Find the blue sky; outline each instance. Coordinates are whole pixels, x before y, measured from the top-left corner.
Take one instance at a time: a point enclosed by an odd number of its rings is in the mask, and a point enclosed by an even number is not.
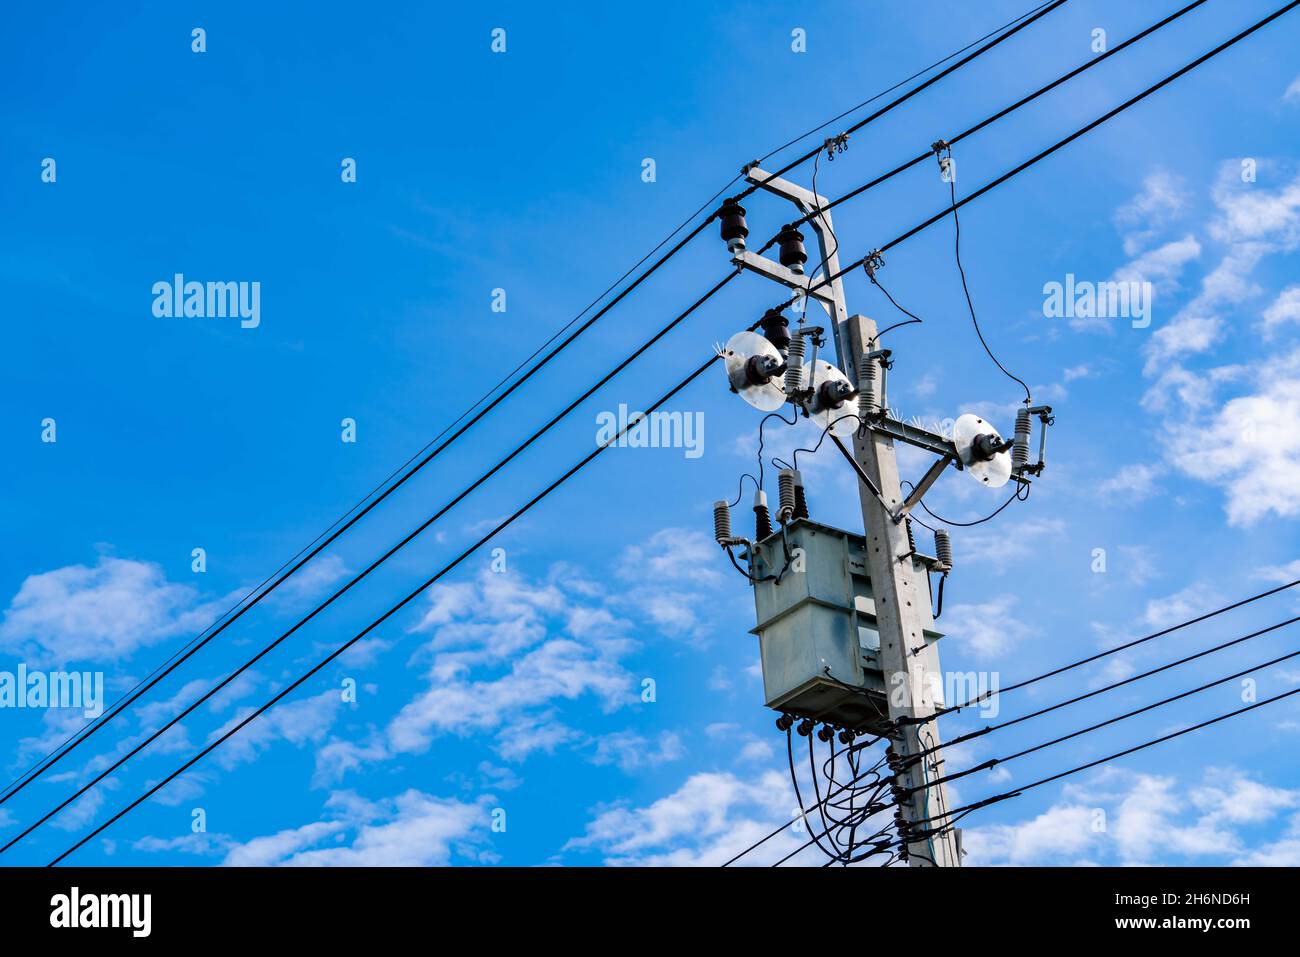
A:
[[[0,238],[7,307],[0,424],[9,458],[0,579],[0,668],[102,670],[111,697],[151,671],[426,442],[752,159],[1023,12],[1020,2],[946,3],[919,18],[912,4],[789,4],[445,8],[159,4],[101,13],[55,3],[16,9],[0,46],[7,96],[0,131]],[[179,780],[68,859],[83,864],[358,863],[718,863],[790,816],[782,738],[762,704],[750,594],[709,540],[709,506],[752,467],[758,417],[712,375],[690,386],[668,408],[704,415],[704,449],[612,449],[499,538],[508,570],[494,573],[486,550]],[[978,529],[956,530],[940,651],[947,670],[997,670],[1006,683],[1294,577],[1300,509],[1300,289],[1300,82],[1294,13],[962,211],[963,259],[985,330],[999,356],[1057,410],[1048,471],[1030,498]],[[1300,862],[1299,714],[1293,699],[969,817],[968,864]],[[386,549],[726,273],[727,255],[713,228],[276,596],[249,613],[73,757],[0,808],[0,836],[17,833]],[[482,489],[180,727],[3,856],[4,863],[45,863],[371,620],[592,448],[600,412],[645,406],[781,297],[768,283],[743,276]],[[848,152],[819,167],[820,192],[838,196],[1089,58],[1096,28],[1114,45],[1177,6],[1076,0],[852,138]],[[891,251],[882,280],[925,323],[895,333],[894,405],[935,421],[975,410],[1009,430],[1018,392],[984,357],[968,321],[945,221]],[[959,194],[991,179],[1274,9],[1270,2],[1212,3],[956,148]],[[1021,748],[1291,650],[1285,631],[949,753],[953,768]],[[974,800],[1241,706],[1241,687],[1231,684],[960,783],[955,799]],[[1287,594],[1004,700],[1007,717],[1296,614]],[[943,208],[948,190],[926,163],[835,211],[844,256],[858,257]],[[1139,278],[1156,287],[1150,328],[1044,317],[1043,285],[1078,279]],[[260,282],[260,320],[154,316],[152,286],[179,273],[196,280]],[[6,781],[83,721],[80,711],[0,709]],[[831,452],[806,459],[814,518],[860,528],[853,478]],[[926,500],[940,514],[969,521],[1001,501],[950,473]],[[846,280],[850,308],[891,323],[898,315],[859,272]],[[774,198],[754,198],[748,222],[764,239],[790,217]],[[1296,685],[1300,667],[1260,673],[1260,698]],[[777,453],[816,435],[804,426],[771,438]],[[944,722],[947,737],[977,725],[965,717]],[[207,52],[191,52],[192,28],[206,29]],[[340,181],[343,158],[356,159],[356,183]],[[207,571],[191,571],[191,549],[206,549]],[[356,420],[357,442],[340,441],[343,419]],[[793,29],[806,30],[807,53],[791,51]]]

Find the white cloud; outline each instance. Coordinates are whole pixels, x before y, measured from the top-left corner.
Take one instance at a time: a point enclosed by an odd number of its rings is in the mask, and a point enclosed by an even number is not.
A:
[[[1158,479],[1166,473],[1165,467],[1159,464],[1132,464],[1120,468],[1112,477],[1101,482],[1098,487],[1098,493],[1104,498],[1127,504],[1131,504],[1143,501],[1159,491]]]
[[[1258,863],[1291,864],[1300,849],[1293,826],[1284,840],[1251,854],[1243,852],[1244,840],[1238,828],[1272,821],[1283,812],[1300,806],[1300,791],[1273,787],[1231,768],[1206,768],[1199,784],[1187,784],[1171,776],[1148,774],[1107,766],[1082,781],[1064,786],[1058,803],[1023,824],[967,826],[964,844],[970,855],[968,863],[978,865],[1114,864],[1137,865],[1195,863]]]
[[[1124,248],[1127,255],[1135,256],[1171,221],[1179,216],[1187,206],[1186,185],[1182,179],[1166,170],[1156,170],[1144,180],[1142,191],[1128,203],[1118,209],[1115,214],[1116,225],[1124,235]]]
[[[615,764],[626,773],[649,767],[653,767],[681,759],[686,753],[679,734],[668,731],[662,732],[655,743],[631,730],[602,735],[597,741],[595,754],[590,758],[595,765]]]
[[[1300,77],[1297,77],[1288,87],[1283,95],[1284,102],[1291,103],[1296,103],[1300,102]]]
[[[435,664],[430,687],[405,706],[387,727],[388,746],[395,752],[421,752],[427,749],[435,735],[445,733],[467,734],[502,728],[508,719],[558,700],[572,700],[592,694],[608,711],[632,699],[632,676],[621,666],[611,648],[594,647],[569,639],[557,637],[515,660],[505,674],[494,679],[472,680],[457,676],[440,676]],[[514,730],[510,751],[520,755],[522,728]],[[521,749],[523,754],[537,746],[536,730],[528,740],[534,746]]]
[[[1163,374],[1171,360],[1208,351],[1221,340],[1227,325],[1223,312],[1240,306],[1262,292],[1252,277],[1257,264],[1268,255],[1295,250],[1300,244],[1300,175],[1274,190],[1255,183],[1242,183],[1239,164],[1230,161],[1224,165],[1211,193],[1217,212],[1207,228],[1210,236],[1226,248],[1217,266],[1203,277],[1198,295],[1184,306],[1171,320],[1153,334],[1145,350],[1147,358],[1145,375]],[[1261,170],[1272,170],[1275,181],[1281,175],[1277,163],[1260,163]]]
[[[963,846],[968,855],[967,864],[1001,864],[1020,866],[1075,863],[1099,843],[1100,837],[1092,829],[1093,809],[1075,804],[1060,804],[1025,822],[1012,825],[967,826],[963,834]]]
[[[1273,339],[1282,325],[1300,323],[1300,285],[1293,285],[1284,289],[1270,306],[1266,308],[1263,314],[1263,333],[1266,339]]]
[[[1065,523],[1058,519],[1030,519],[1016,522],[1015,534],[1008,534],[1005,528],[991,523],[979,529],[969,530],[963,535],[959,544],[960,552],[956,556],[957,561],[991,565],[995,570],[1002,571],[1039,551],[1043,543],[1060,538],[1065,532]],[[1017,507],[1014,502],[1010,509]]]
[[[1010,595],[1001,595],[987,602],[966,604],[956,604],[945,608],[944,622],[951,621],[948,642],[958,642],[978,658],[988,658],[1003,654],[1032,634],[1030,628],[1010,615],[1017,599]]]
[[[1111,279],[1115,281],[1142,282],[1151,282],[1159,292],[1171,292],[1177,288],[1179,279],[1185,266],[1201,254],[1201,245],[1191,234],[1180,239],[1172,241],[1142,255],[1116,270]]]
[[[1148,600],[1142,618],[1143,624],[1157,629],[1167,627],[1197,616],[1216,607],[1220,601],[1213,589],[1202,584],[1194,584],[1168,596]]]
[[[1295,424],[1300,421],[1300,350],[1263,365],[1255,371],[1256,391],[1229,400],[1206,419],[1173,423],[1164,435],[1166,457],[1185,474],[1223,489],[1226,496],[1226,513],[1231,526],[1250,526],[1271,514],[1284,518],[1300,517],[1300,431]]]
[[[341,692],[335,688],[330,688],[312,697],[296,701],[281,702],[252,721],[213,752],[213,758],[221,767],[228,769],[257,758],[278,741],[285,741],[296,746],[321,742],[332,726],[343,704]],[[254,707],[245,707],[237,710],[230,720],[209,735],[210,743],[254,711]]]
[[[336,815],[333,819],[318,821],[232,846],[223,863],[228,866],[390,866],[423,867],[448,865],[455,853],[477,855],[476,846],[481,843],[489,828],[489,812],[485,801],[470,803],[432,796],[412,788],[383,803],[366,801],[349,792],[335,792],[327,803],[327,809]]]
[[[268,594],[269,601],[292,606],[322,596],[326,589],[346,575],[349,570],[340,556],[331,554],[317,556]]]
[[[719,866],[797,814],[794,796],[786,774],[771,770],[748,782],[729,773],[703,772],[692,775],[676,791],[645,806],[636,807],[623,803],[602,809],[588,825],[584,836],[570,840],[564,850],[598,850],[606,865],[663,866]],[[790,827],[737,864],[770,865],[809,840],[806,834],[793,834]]]
[[[1146,348],[1148,374],[1152,373],[1171,360],[1183,356],[1204,352],[1218,341],[1224,326],[1223,320],[1215,316],[1180,316],[1154,331]]]
[[[102,556],[95,566],[73,565],[27,577],[8,606],[0,630],[0,647],[35,661],[63,664],[79,661],[123,661],[139,649],[180,634],[195,635],[207,627],[219,614],[217,603],[203,603],[194,587],[169,582],[158,564]]]

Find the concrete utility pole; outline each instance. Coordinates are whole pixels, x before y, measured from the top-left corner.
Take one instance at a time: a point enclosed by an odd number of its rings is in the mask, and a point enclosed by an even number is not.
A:
[[[883,418],[876,427],[860,430],[854,441],[854,459],[876,490],[858,482],[866,538],[869,573],[880,642],[880,657],[885,676],[890,720],[925,718],[942,706],[943,679],[938,656],[927,570],[912,556],[904,515],[956,454],[946,440]],[[875,350],[876,323],[866,317],[849,314],[841,281],[837,279],[810,293],[828,311],[840,370],[855,384],[865,355]],[[746,172],[749,181],[796,204],[816,232],[827,276],[839,272],[838,248],[829,212],[818,213],[829,201],[753,166]],[[895,437],[938,453],[941,457],[907,502],[902,495],[894,446]],[[958,837],[952,832],[908,845],[909,866],[961,866]],[[894,749],[903,762],[941,741],[936,721],[902,725],[894,741]],[[735,258],[737,264],[801,292],[817,282],[755,254],[742,250]],[[938,816],[948,807],[944,786],[939,784],[914,793],[901,809],[906,821],[918,822]],[[942,774],[942,750],[934,750],[899,776],[903,788],[919,787]],[[944,823],[935,821],[918,826],[924,830]],[[874,396],[879,407],[885,407],[885,395]]]

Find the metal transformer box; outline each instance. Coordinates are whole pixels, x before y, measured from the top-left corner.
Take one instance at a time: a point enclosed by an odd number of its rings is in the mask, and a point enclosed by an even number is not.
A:
[[[789,570],[778,585],[771,581],[755,583],[754,590],[758,626],[753,630],[760,644],[766,703],[768,708],[867,733],[881,733],[889,714],[884,677],[879,656],[880,643],[867,567],[865,537],[802,518],[789,524],[787,531],[789,548],[802,550],[802,571]],[[754,547],[759,561],[756,571],[764,575],[779,572],[785,561],[780,530]],[[938,633],[929,632],[926,640],[938,639]]]

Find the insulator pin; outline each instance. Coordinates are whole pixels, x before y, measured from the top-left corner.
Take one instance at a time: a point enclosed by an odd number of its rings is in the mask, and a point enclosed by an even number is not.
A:
[[[719,216],[721,223],[721,237],[726,243],[729,251],[734,255],[746,248],[746,238],[749,232],[745,218],[745,210],[734,198],[726,201],[719,211]]]
[[[795,335],[789,342],[784,382],[786,396],[795,396],[803,391],[803,366],[806,343],[803,336]]]
[[[804,236],[794,225],[785,225],[777,236],[779,247],[779,260],[782,265],[787,267],[793,272],[800,275],[804,274],[804,265],[808,259],[803,242]]]
[[[794,504],[793,519],[809,519],[809,513],[803,480],[801,474],[798,470],[793,470],[794,496]]]
[[[795,484],[795,472],[791,469],[782,469],[778,475],[778,493],[779,497],[778,512],[778,519],[784,524],[793,518],[796,507]]]
[[[718,500],[713,507],[713,515],[715,539],[719,545],[726,545],[732,538],[730,507],[726,500]]]
[[[935,529],[934,536],[937,561],[934,566],[934,570],[946,573],[953,569],[953,554],[951,541],[949,533],[944,529]]]
[[[782,355],[786,355],[791,343],[791,337],[788,329],[789,323],[788,319],[778,309],[770,309],[765,314],[760,323],[763,334]]]
[[[756,490],[753,510],[755,514],[755,540],[762,542],[774,532],[765,492],[760,489]]]
[[[865,355],[861,358],[858,378],[859,404],[860,411],[863,416],[868,416],[878,414],[880,408],[877,396],[877,364],[876,360]]]
[[[1015,423],[1014,438],[1011,458],[1014,472],[1019,472],[1024,469],[1028,462],[1029,453],[1030,430],[1031,426],[1029,410],[1022,408],[1017,411]]]

